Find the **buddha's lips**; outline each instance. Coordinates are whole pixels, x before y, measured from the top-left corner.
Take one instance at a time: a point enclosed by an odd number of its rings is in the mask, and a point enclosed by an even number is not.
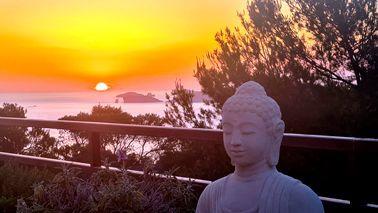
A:
[[[244,154],[245,151],[243,150],[230,150],[230,152],[234,155],[240,155]]]

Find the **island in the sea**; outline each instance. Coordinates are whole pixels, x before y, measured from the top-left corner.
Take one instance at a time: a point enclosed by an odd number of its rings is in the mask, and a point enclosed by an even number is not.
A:
[[[127,93],[120,94],[116,96],[116,98],[115,102],[118,103],[153,103],[162,102],[162,101],[154,97],[156,96],[151,93],[149,93],[146,95],[141,94],[134,92],[125,92]]]

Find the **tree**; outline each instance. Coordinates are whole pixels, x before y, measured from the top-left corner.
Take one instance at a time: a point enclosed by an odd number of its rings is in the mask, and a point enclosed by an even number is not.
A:
[[[293,16],[291,25],[297,24],[299,30],[305,31],[308,35],[309,39],[313,44],[306,48],[298,54],[302,60],[306,63],[315,71],[326,79],[341,82],[354,89],[377,95],[377,87],[376,83],[378,79],[377,64],[378,55],[377,34],[378,21],[377,16],[377,0],[323,0],[319,1],[313,0],[287,0]]]
[[[117,152],[125,152],[128,156],[127,165],[136,166],[141,166],[145,161],[149,161],[154,155],[160,151],[166,140],[160,138],[140,136],[129,135],[113,133],[103,133],[101,136],[101,151],[104,158],[108,158],[111,162],[117,161]],[[91,113],[84,113],[82,112],[74,116],[65,116],[59,119],[62,120],[87,121],[97,122],[120,123],[126,124],[149,125],[163,125],[163,119],[155,114],[148,114],[133,116],[127,112],[123,112],[121,108],[117,107],[97,105],[93,107]],[[88,132],[80,131],[66,131],[69,133],[65,138],[65,145],[60,148],[60,154],[67,159],[79,161],[89,161],[88,149],[89,143],[89,136]],[[129,163],[133,161],[132,165]]]
[[[55,152],[57,148],[58,144],[55,138],[49,136],[49,132],[40,128],[33,128],[29,129],[24,127],[0,127],[0,151],[7,152],[22,154],[26,154],[35,156],[50,157],[56,157],[57,155]],[[4,103],[2,108],[0,106],[0,117],[6,117],[25,118],[27,110],[16,104]]]
[[[236,27],[233,31],[228,28],[216,34],[215,38],[218,44],[218,48],[207,54],[206,59],[198,60],[195,76],[198,80],[204,93],[211,97],[210,105],[215,107],[218,115],[225,100],[234,93],[237,87],[249,80],[254,80],[262,84],[266,89],[268,94],[274,98],[280,105],[288,131],[305,133],[355,135],[360,136],[378,136],[374,126],[378,125],[378,96],[376,63],[377,59],[377,6],[376,1],[357,0],[353,1],[333,0],[309,1],[295,0],[279,1],[255,0],[248,3],[247,13],[240,13],[241,27]]]
[[[27,132],[27,128],[23,127],[0,127],[0,151],[4,152],[19,153],[20,153],[23,149],[28,143],[28,141],[26,136]],[[22,107],[15,104],[3,103],[3,105],[0,109],[0,117],[8,117],[25,118],[26,112],[26,110]]]
[[[173,89],[170,95],[166,93],[166,97],[167,101],[166,104],[165,116],[164,118],[166,123],[171,126],[177,127],[198,128],[212,128],[216,123],[216,117],[214,114],[214,108],[206,108],[208,109],[201,108],[199,113],[194,111],[193,103],[194,91],[188,90],[184,88],[180,82],[176,82],[174,91]]]
[[[37,128],[33,127],[27,132],[28,144],[23,150],[22,153],[23,154],[41,157],[54,158],[58,158],[59,156],[59,141],[55,138],[50,136],[49,132],[40,128]]]
[[[175,175],[213,180],[228,173],[232,170],[230,163],[221,143],[211,142],[200,142],[196,141],[171,139],[164,147],[155,166],[161,171],[166,171],[175,168]],[[213,128],[219,126],[213,108],[201,109],[197,112],[194,108],[193,103],[194,92],[190,90],[184,89],[180,82],[176,82],[176,87],[170,94],[166,94],[167,102],[166,101],[165,119],[165,123],[171,126],[177,127],[196,128]]]

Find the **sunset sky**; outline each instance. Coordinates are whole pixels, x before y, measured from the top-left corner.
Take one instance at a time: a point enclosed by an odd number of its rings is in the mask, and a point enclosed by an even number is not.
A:
[[[98,81],[107,82],[114,89],[164,90],[172,88],[176,79],[181,79],[186,87],[198,89],[198,85],[193,77],[196,61],[196,57],[200,58],[215,47],[214,36],[216,32],[228,26],[235,26],[238,22],[237,11],[242,11],[246,4],[246,0],[194,0],[190,1],[172,0],[146,0],[142,1],[126,0],[37,0],[0,0],[0,92],[68,91],[82,91],[92,89]]]

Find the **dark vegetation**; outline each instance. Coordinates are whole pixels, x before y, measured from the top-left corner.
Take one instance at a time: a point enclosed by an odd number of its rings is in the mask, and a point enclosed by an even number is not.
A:
[[[315,134],[378,138],[378,73],[376,65],[378,53],[377,36],[377,2],[373,0],[296,0],[276,1],[254,0],[249,2],[247,10],[239,15],[241,19],[241,26],[234,28],[228,28],[217,33],[215,37],[219,47],[208,53],[206,57],[198,60],[194,74],[201,86],[204,94],[208,95],[207,106],[196,113],[192,104],[193,92],[185,89],[178,81],[175,89],[167,95],[166,112],[163,118],[153,114],[133,116],[117,108],[106,106],[95,106],[91,113],[81,113],[75,116],[66,116],[60,119],[67,120],[98,121],[150,125],[168,125],[178,127],[221,128],[219,120],[221,107],[227,98],[233,94],[238,86],[249,80],[254,80],[264,86],[269,96],[273,97],[280,105],[287,132]],[[141,170],[146,165],[151,165],[154,171],[162,172],[176,168],[174,174],[184,176],[213,180],[232,172],[232,168],[221,144],[133,136],[116,134],[102,135],[102,154],[112,165]],[[378,174],[369,173],[370,169],[378,164],[378,160],[374,152],[367,152],[358,157],[358,171],[352,171],[349,165],[350,153],[291,149],[281,149],[279,170],[295,177],[310,185],[319,195],[350,199],[350,190],[352,181],[360,181],[360,187],[369,202],[378,203]],[[61,139],[51,138],[45,129],[8,128],[0,127],[0,150],[10,152],[88,162],[88,133],[71,131],[61,132]],[[11,104],[4,104],[0,109],[0,116],[25,117],[25,110],[21,107]],[[119,162],[120,153],[126,153],[127,159]],[[353,172],[363,176],[363,180],[355,179]]]
[[[154,174],[146,171],[143,177],[133,177],[125,171],[121,172],[113,172],[109,170],[102,170],[89,174],[73,168],[62,168],[58,169],[44,168],[36,168],[7,163],[0,165],[0,212],[48,212],[193,212],[196,204],[196,197],[194,194],[190,183],[186,183],[179,181],[169,174],[166,175],[166,179],[157,178]]]
[[[0,167],[0,212],[14,212],[16,209],[17,199],[29,197],[33,194],[33,185],[42,181],[50,179],[54,175],[47,170],[40,170],[36,168],[29,168],[25,166],[17,165],[13,164],[9,164],[1,162]]]

